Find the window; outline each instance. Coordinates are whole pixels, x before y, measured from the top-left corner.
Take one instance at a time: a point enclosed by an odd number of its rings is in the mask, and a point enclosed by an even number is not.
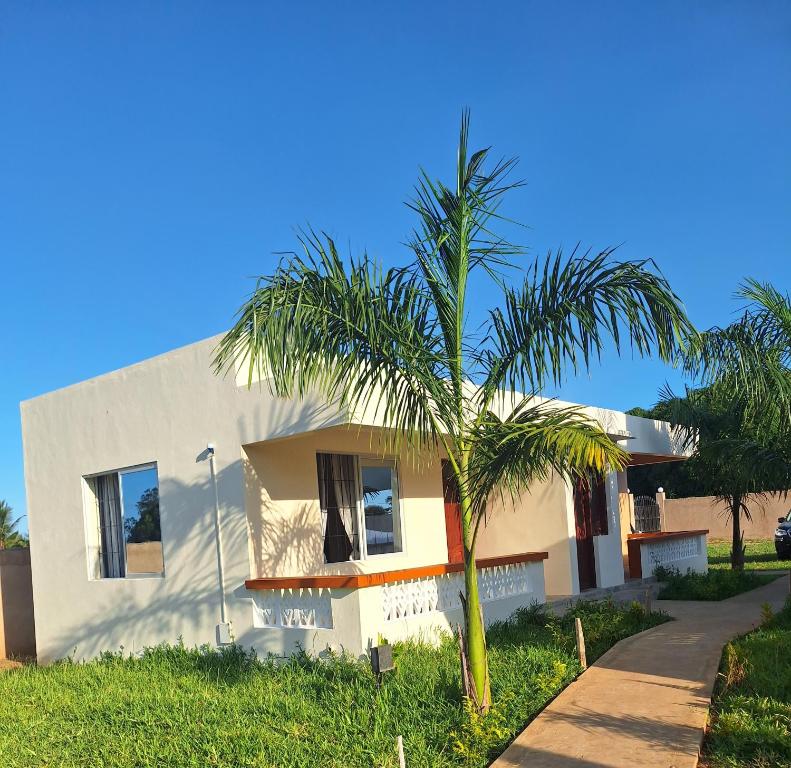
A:
[[[394,461],[369,459],[346,455],[319,453],[317,457],[317,464],[325,562],[341,562],[403,551],[396,465]]]
[[[158,481],[156,465],[148,465],[87,477],[86,481],[91,494],[93,513],[90,518],[88,536],[91,573],[94,578],[120,578],[139,575],[161,575],[164,569],[161,539]]]
[[[397,477],[394,462],[377,462],[369,460],[360,460],[366,547],[367,555],[388,554],[402,551],[400,525],[398,525],[398,498]]]

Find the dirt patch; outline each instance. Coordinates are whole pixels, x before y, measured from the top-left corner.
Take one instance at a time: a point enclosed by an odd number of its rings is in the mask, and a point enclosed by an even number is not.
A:
[[[21,667],[22,663],[18,661],[9,660],[5,659],[0,659],[0,672]]]

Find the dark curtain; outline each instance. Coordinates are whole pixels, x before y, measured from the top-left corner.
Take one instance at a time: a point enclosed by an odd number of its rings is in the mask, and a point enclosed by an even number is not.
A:
[[[326,562],[344,562],[359,556],[355,530],[356,478],[354,457],[350,456],[327,454],[317,454],[317,463],[319,486],[319,498],[322,517],[323,547]]]
[[[119,478],[117,474],[110,474],[96,477],[96,493],[99,509],[101,533],[101,544],[102,576],[106,578],[116,578],[125,576],[124,557],[124,536],[120,501]]]

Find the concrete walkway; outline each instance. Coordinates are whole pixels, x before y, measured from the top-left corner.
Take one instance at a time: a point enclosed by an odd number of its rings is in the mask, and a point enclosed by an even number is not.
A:
[[[723,646],[730,638],[749,631],[760,623],[761,605],[767,602],[779,611],[789,593],[789,576],[758,589],[721,602],[658,601],[655,605],[677,619],[620,642],[606,653],[575,682],[563,691],[516,739],[494,764],[492,768],[627,768],[695,768]]]

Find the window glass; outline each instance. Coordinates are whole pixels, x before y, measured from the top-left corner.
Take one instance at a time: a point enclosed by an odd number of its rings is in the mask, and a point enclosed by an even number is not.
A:
[[[90,578],[121,578],[131,575],[156,575],[164,572],[161,538],[158,482],[156,465],[115,471],[85,478],[89,501],[86,516],[88,530],[86,539]]]
[[[126,574],[143,574],[162,573],[163,569],[157,470],[154,466],[142,469],[120,472],[124,537],[126,548]]]
[[[402,551],[402,547],[398,503],[398,493],[395,467],[393,463],[363,461],[361,463],[361,473],[366,546],[368,555],[374,555],[398,552]]]

